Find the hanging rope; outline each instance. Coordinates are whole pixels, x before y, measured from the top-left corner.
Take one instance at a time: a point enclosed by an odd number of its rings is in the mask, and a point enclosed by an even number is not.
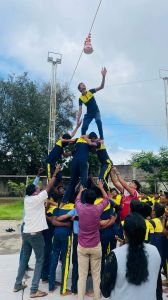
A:
[[[83,53],[83,47],[79,57],[73,72],[69,82],[69,86],[70,86],[72,81],[77,69]],[[102,2],[102,0],[100,0],[95,14],[90,28],[89,33],[90,35],[93,28],[96,18]]]

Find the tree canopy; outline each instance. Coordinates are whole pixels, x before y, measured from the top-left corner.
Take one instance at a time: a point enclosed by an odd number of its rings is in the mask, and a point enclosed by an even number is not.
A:
[[[47,83],[39,84],[29,78],[27,73],[25,73],[20,76],[13,75],[9,76],[7,80],[0,79],[0,161],[4,163],[0,163],[0,174],[35,174],[42,161],[46,160],[48,143],[49,119],[50,93],[50,85]],[[72,129],[74,119],[76,113],[73,102],[74,96],[69,89],[67,85],[62,86],[58,83],[57,88],[57,112],[56,135],[57,139],[62,133]]]
[[[143,170],[149,173],[149,181],[158,181],[162,182],[167,185],[168,181],[168,147],[161,147],[159,152],[155,154],[156,153],[150,152],[145,152],[143,151],[139,153],[135,153],[132,155],[131,164],[135,167]]]

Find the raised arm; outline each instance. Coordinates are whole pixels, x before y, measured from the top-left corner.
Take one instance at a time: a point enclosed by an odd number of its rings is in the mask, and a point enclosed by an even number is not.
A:
[[[48,193],[54,185],[58,172],[59,174],[60,169],[60,165],[57,165],[53,175],[51,179],[45,189],[47,192]]]
[[[82,105],[79,105],[79,110],[77,114],[77,124],[78,122],[79,124],[80,120],[82,113]]]
[[[114,171],[113,168],[112,168],[110,172],[111,181],[112,181],[114,186],[122,193],[124,192],[123,186],[119,183],[118,179],[116,179],[116,176]]]
[[[98,186],[102,193],[103,198],[108,198],[108,196],[105,190],[104,191],[103,182],[100,180],[98,180]]]
[[[101,85],[99,87],[95,88],[96,92],[104,88],[105,83],[105,79],[107,71],[105,67],[104,68],[103,67],[101,71],[102,77]]]
[[[81,184],[80,187],[79,192],[75,200],[75,202],[80,202],[81,200],[81,196],[83,191],[85,190]]]
[[[117,177],[119,182],[122,186],[124,189],[125,189],[133,196],[135,192],[136,191],[131,188],[130,187],[127,183],[121,176],[119,171],[115,168],[113,168],[113,170],[115,173]]]
[[[43,168],[39,168],[36,176],[33,182],[34,185],[37,186],[39,184],[40,176],[44,171],[44,169]]]
[[[77,119],[77,123],[76,126],[72,132],[71,134],[71,138],[73,138],[75,135],[78,129],[81,125],[82,121],[80,121],[80,117],[78,121]]]

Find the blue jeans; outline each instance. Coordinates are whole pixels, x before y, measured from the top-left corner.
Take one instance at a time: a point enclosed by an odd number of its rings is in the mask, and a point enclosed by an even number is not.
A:
[[[92,120],[95,119],[98,129],[99,133],[100,139],[104,139],[103,134],[102,123],[100,113],[98,110],[96,113],[92,115],[93,114],[85,114],[82,127],[82,135],[85,135]]]
[[[22,284],[22,280],[24,276],[27,266],[29,260],[31,255],[32,249],[34,250],[35,254],[36,261],[33,279],[32,278],[31,293],[35,293],[38,290],[41,274],[43,262],[44,252],[44,239],[42,233],[43,232],[40,232],[33,235],[32,235],[28,233],[23,233],[22,238],[23,239],[22,250],[23,251],[21,256],[20,259],[19,267],[17,277],[16,276],[15,288],[19,288]]]
[[[48,224],[48,229],[47,229],[43,231],[43,235],[45,243],[44,254],[44,260],[43,265],[42,272],[41,276],[42,280],[48,280],[50,264],[50,258],[52,250],[52,243],[54,232],[55,227],[49,222],[47,222]]]
[[[21,261],[21,257],[23,256],[23,244],[20,251],[20,259]],[[21,234],[23,234],[24,226],[24,221],[21,225]],[[27,263],[27,266],[26,270],[27,270],[29,266]],[[31,257],[31,254],[30,255]]]

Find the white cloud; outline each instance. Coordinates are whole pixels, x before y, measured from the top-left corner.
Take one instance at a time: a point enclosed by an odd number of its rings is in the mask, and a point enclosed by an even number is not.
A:
[[[125,149],[122,147],[117,147],[119,148],[112,151],[113,152],[109,151],[109,155],[114,164],[114,165],[129,164],[129,160],[131,159],[133,153],[137,153],[141,151],[140,149]]]

